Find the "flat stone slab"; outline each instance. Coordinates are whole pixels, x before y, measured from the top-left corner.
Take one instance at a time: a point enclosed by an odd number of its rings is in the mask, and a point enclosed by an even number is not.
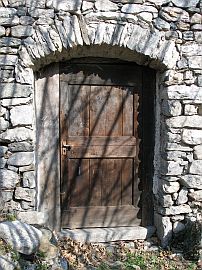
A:
[[[62,230],[59,234],[59,238],[67,237],[80,242],[89,242],[91,243],[100,242],[124,241],[140,240],[144,240],[151,237],[154,233],[155,232],[155,228],[154,226],[144,227],[138,226],[135,226],[131,227],[127,227],[105,228],[95,228],[73,229],[74,230],[66,229],[62,229]]]

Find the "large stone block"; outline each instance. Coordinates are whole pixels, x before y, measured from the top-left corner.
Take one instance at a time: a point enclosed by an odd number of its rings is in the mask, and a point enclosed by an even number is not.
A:
[[[169,217],[164,217],[156,213],[155,212],[154,218],[154,222],[157,229],[157,234],[160,240],[161,240],[161,244],[164,248],[168,246],[170,241],[172,237],[172,222],[171,222]]]
[[[22,200],[30,202],[34,200],[35,199],[36,191],[33,189],[26,188],[20,187],[16,187],[15,192],[15,199],[20,200]]]
[[[202,180],[201,176],[197,175],[187,174],[189,175],[181,176],[180,177],[180,182],[185,186],[189,188],[198,189],[202,189]]]
[[[7,221],[0,223],[0,238],[2,238],[6,243],[10,244],[13,249],[23,254],[29,255],[35,252],[39,246],[40,245],[40,241],[42,237],[42,232],[36,228],[32,226],[25,223],[23,223],[19,221],[14,221],[12,222]]]
[[[28,97],[26,98],[10,98],[12,99],[8,98],[4,99],[1,100],[1,104],[5,107],[11,107],[21,105],[25,105],[29,103],[30,103],[31,99],[32,98]]]
[[[13,8],[5,7],[0,7],[0,12],[2,19],[3,17],[6,18],[12,17],[17,14],[17,9]]]
[[[17,218],[22,222],[24,222],[28,224],[35,225],[33,224],[42,225],[46,225],[46,224],[48,220],[48,214],[43,212],[32,211],[29,211],[25,212],[21,212],[17,214]]]
[[[82,0],[73,1],[71,0],[48,0],[46,4],[47,6],[48,7],[56,9],[58,12],[59,10],[66,11],[77,11],[81,9],[82,1]]]
[[[177,7],[162,7],[159,13],[159,16],[165,20],[169,22],[176,22],[178,21],[189,22],[189,13],[182,9]]]
[[[161,194],[158,198],[158,200],[162,207],[168,207],[172,206],[174,202],[173,203],[172,197],[171,195],[165,194]]]
[[[33,33],[33,27],[28,25],[25,26],[21,25],[17,25],[19,26],[15,26],[11,27],[11,36],[19,38],[23,38],[29,36],[31,36]]]
[[[195,174],[202,175],[202,160],[194,160],[191,165],[189,170],[190,174]],[[201,178],[201,183],[202,181],[202,176]]]
[[[194,147],[194,155],[195,159],[199,159],[202,160],[202,145],[198,145]]]
[[[168,127],[173,128],[180,128],[184,127],[195,128],[202,129],[202,116],[194,115],[192,116],[180,116],[174,117],[167,119],[166,118],[166,123]]]
[[[95,8],[100,11],[117,11],[118,9],[118,8],[117,4],[114,3],[108,0],[97,0],[95,3]]]
[[[15,143],[12,143],[8,145],[8,147],[9,151],[14,152],[30,152],[34,150],[34,146],[28,142],[19,142]]]
[[[23,175],[23,187],[34,188],[36,187],[35,176],[34,172],[32,171],[28,171],[30,172],[24,172]]]
[[[28,85],[24,85],[16,83],[1,83],[0,86],[0,97],[1,99],[6,98],[24,97],[28,97],[32,92],[33,89],[32,86]]]
[[[6,65],[15,65],[17,63],[18,57],[15,55],[0,55],[0,64],[1,66]]]
[[[0,146],[0,157],[4,157],[4,156],[6,153],[8,149],[8,147],[4,146]]]
[[[0,25],[7,27],[8,25],[8,27],[11,26],[18,25],[19,23],[19,17],[15,16],[11,17],[0,17]],[[0,43],[1,45],[1,40]]]
[[[19,152],[12,154],[9,158],[7,162],[10,165],[19,167],[20,166],[27,166],[33,163],[34,159],[34,153],[32,152]]]
[[[195,55],[197,56],[192,56],[188,58],[188,62],[189,68],[194,69],[202,69],[202,56],[200,55]]]
[[[5,189],[11,189],[15,188],[17,183],[18,183],[20,179],[19,180],[19,175],[15,172],[8,170],[4,169],[0,169],[0,188]]]
[[[198,190],[193,192],[192,192],[187,195],[192,199],[192,200],[202,202],[202,190]]]
[[[167,193],[173,193],[178,192],[179,188],[180,190],[180,186],[179,182],[175,181],[170,181],[162,180],[162,187],[164,192]]]
[[[22,127],[16,127],[18,128],[10,129],[9,129],[1,134],[0,135],[0,141],[5,142],[16,142],[28,140],[32,140],[33,138],[33,131],[29,129]]]
[[[4,158],[0,158],[0,169],[1,169],[5,168],[6,162],[7,164],[7,159]]]
[[[158,10],[153,6],[149,6],[137,4],[127,4],[123,5],[123,6],[121,10],[121,12],[126,13],[137,14],[143,12],[159,13],[158,12]]]
[[[184,204],[188,201],[188,197],[187,194],[188,196],[188,192],[187,188],[183,187],[180,191],[178,195],[178,197],[176,201],[177,206],[178,205]]]
[[[164,87],[161,92],[161,98],[164,99],[170,99],[177,100],[175,99],[183,100],[187,99],[192,100],[201,100],[202,102],[202,87],[198,87],[195,85],[188,86],[184,85],[171,85],[173,86]]]
[[[164,115],[169,116],[177,116],[181,115],[182,111],[182,106],[180,102],[181,101],[169,100],[163,100],[162,105],[162,111]]]
[[[17,106],[11,109],[10,114],[10,116],[11,122],[13,126],[16,126],[21,125],[19,126],[28,125],[32,125],[33,119],[33,106],[31,105],[23,105],[21,106]]]
[[[183,167],[179,162],[171,161],[166,161],[162,160],[161,163],[161,169],[160,169],[162,174],[165,175],[173,175],[173,176],[177,175],[181,175],[183,171]]]
[[[183,205],[175,206],[170,206],[169,208],[165,208],[159,209],[159,212],[164,215],[168,216],[172,215],[187,214],[192,212],[192,211],[189,205],[183,204],[185,205],[181,204]]]
[[[202,144],[202,130],[192,129],[183,129],[182,136],[182,141],[186,143],[187,144],[191,145],[195,145]]]
[[[4,36],[5,34],[5,28],[2,26],[0,26],[0,37]]]
[[[189,1],[185,0],[172,0],[172,2],[175,6],[184,8],[191,7],[196,7],[196,6],[199,2],[199,0],[187,0]]]
[[[0,132],[5,131],[9,126],[9,122],[7,121],[2,117],[0,117]]]

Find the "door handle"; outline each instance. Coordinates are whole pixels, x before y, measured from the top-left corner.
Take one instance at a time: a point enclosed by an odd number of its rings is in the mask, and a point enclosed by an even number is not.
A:
[[[64,148],[68,151],[70,151],[72,147],[71,145],[65,144],[64,143],[63,148]]]
[[[72,147],[71,145],[67,144],[67,142],[65,141],[62,142],[62,148],[61,146],[62,150],[62,154],[65,155],[67,155],[67,151],[71,151]]]

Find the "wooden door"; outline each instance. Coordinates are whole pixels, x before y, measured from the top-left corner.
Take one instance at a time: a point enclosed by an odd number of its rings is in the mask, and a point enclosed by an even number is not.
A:
[[[110,64],[106,62],[93,62],[87,63],[61,63],[60,68],[60,111],[61,145],[61,197],[62,227],[74,228],[127,226],[140,224],[141,220],[140,209],[138,204],[140,199],[138,172],[138,157],[140,140],[138,136],[141,119],[139,112],[142,105],[142,72],[141,68],[134,65],[128,65],[121,63]]]

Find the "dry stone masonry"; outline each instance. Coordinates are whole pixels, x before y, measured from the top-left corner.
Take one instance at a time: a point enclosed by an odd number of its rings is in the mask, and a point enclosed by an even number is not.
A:
[[[157,232],[164,246],[168,244],[173,235],[184,229],[188,220],[194,221],[201,220],[202,182],[202,14],[202,0],[77,0],[0,0],[0,170],[1,210],[5,212],[15,212],[22,218],[25,212],[34,218],[34,223],[38,220],[43,223],[37,212],[37,195],[39,191],[35,176],[35,109],[33,104],[34,90],[34,72],[50,63],[77,57],[92,56],[117,58],[135,62],[141,65],[147,65],[157,70],[158,83],[156,93],[156,133],[154,185],[155,215],[155,223],[157,227]]]

